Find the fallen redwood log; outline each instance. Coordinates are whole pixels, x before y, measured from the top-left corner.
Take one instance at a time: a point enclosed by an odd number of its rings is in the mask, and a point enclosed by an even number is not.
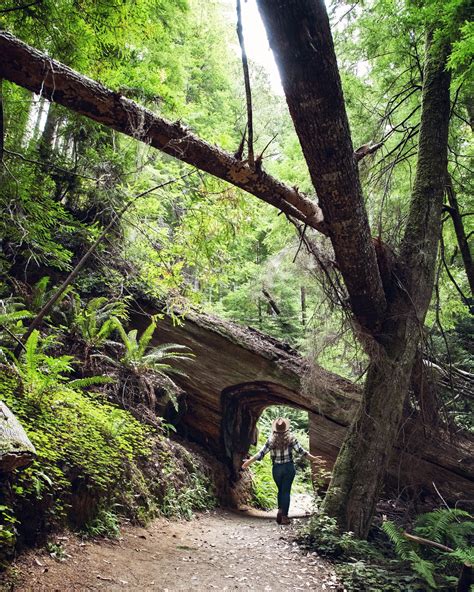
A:
[[[32,462],[36,455],[36,451],[34,447],[20,423],[4,402],[0,401],[0,472],[5,473],[10,472],[17,468],[26,466]]]
[[[303,385],[304,379],[309,373],[308,361],[287,345],[258,331],[209,315],[189,312],[183,324],[174,324],[171,318],[166,316],[158,321],[158,328],[153,338],[154,343],[174,342],[188,346],[196,356],[193,360],[176,360],[175,364],[187,375],[174,377],[186,394],[186,404],[180,417],[180,430],[224,460],[238,479],[241,460],[255,439],[256,423],[262,411],[270,405],[287,405],[308,411],[310,418],[310,441],[312,452],[326,458],[329,465],[335,460],[349,424],[354,416],[360,399],[360,386],[315,364],[311,365],[311,385]],[[433,482],[445,498],[453,503],[474,499],[474,441],[471,435],[458,433],[454,438],[446,431],[440,429],[426,432],[419,418],[409,417],[400,430],[387,478],[387,485],[392,492],[408,489],[413,492],[436,495]],[[133,313],[131,322],[134,327],[140,329],[149,325],[148,315]],[[152,315],[157,313],[157,307],[141,301],[138,308]]]

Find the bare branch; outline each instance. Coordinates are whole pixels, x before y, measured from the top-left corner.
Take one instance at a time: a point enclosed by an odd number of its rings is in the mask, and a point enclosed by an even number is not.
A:
[[[358,162],[367,156],[376,152],[379,148],[383,146],[384,142],[383,141],[374,144],[370,143],[362,145],[357,149],[355,150],[354,155],[356,162]]]
[[[253,136],[253,121],[252,102],[250,80],[247,55],[246,52],[242,26],[241,1],[237,0],[237,31],[241,52],[243,70],[245,86],[247,110],[248,145],[248,162],[250,167],[254,167],[255,162],[254,159]]]

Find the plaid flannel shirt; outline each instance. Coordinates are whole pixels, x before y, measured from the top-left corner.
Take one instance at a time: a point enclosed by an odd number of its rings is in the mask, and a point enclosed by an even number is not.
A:
[[[273,464],[281,464],[293,461],[293,450],[302,455],[307,455],[308,453],[295,438],[288,446],[281,449],[277,448],[270,448],[271,440],[269,438],[256,456],[256,460],[261,461],[265,455],[269,450]]]

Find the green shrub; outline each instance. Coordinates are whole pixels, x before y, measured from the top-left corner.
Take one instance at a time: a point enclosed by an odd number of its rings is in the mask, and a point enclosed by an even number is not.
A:
[[[89,536],[94,537],[99,537],[118,538],[120,534],[120,524],[118,515],[111,509],[100,507],[95,517],[88,523],[84,526],[84,533]]]
[[[383,529],[393,543],[397,556],[401,559],[410,563],[411,567],[426,583],[430,589],[455,587],[461,568],[463,564],[474,565],[474,554],[471,543],[474,535],[474,524],[473,517],[467,512],[457,509],[447,509],[443,508],[417,516],[412,532],[416,536],[445,547],[444,549],[426,544],[421,544],[405,537],[402,529],[398,527],[392,522],[388,521],[383,524]]]
[[[469,542],[474,533],[474,523],[469,513],[459,510],[440,509],[417,517],[413,529],[414,534],[440,544],[456,548],[452,553],[416,543],[403,536],[403,531],[391,522],[384,523],[383,529],[393,544],[393,548],[387,547],[383,534],[379,529],[376,542],[372,543],[354,538],[353,534],[341,532],[335,519],[321,513],[313,515],[299,533],[300,542],[322,555],[335,560],[335,569],[348,592],[397,592],[401,589],[405,592],[414,592],[441,589],[454,592],[463,563],[473,564],[474,558]]]

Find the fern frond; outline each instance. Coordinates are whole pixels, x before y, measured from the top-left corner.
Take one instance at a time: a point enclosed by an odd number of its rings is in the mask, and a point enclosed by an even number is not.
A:
[[[431,512],[423,514],[418,517],[414,529],[414,533],[439,543],[452,543],[452,546],[463,546],[463,542],[467,540],[470,535],[474,534],[474,523],[470,514],[464,510],[439,508]]]
[[[44,276],[34,285],[33,289],[32,308],[34,310],[39,310],[42,306],[45,301],[45,298],[50,280],[50,276]]]
[[[125,346],[128,341],[128,336],[120,320],[115,316],[114,315],[111,319],[122,340],[122,342]]]
[[[35,371],[38,365],[39,357],[37,353],[37,349],[39,340],[39,331],[35,329],[29,337],[25,345],[25,352],[24,352],[26,368],[28,372]]]
[[[12,324],[27,318],[31,318],[33,316],[32,313],[26,310],[22,310],[18,311],[15,311],[7,313],[0,314],[0,325],[7,325]]]
[[[398,527],[391,521],[385,521],[382,525],[382,529],[387,535],[395,547],[395,550],[398,556],[403,560],[408,560],[413,550],[414,545],[405,538],[402,530]]]
[[[434,576],[434,572],[437,566],[433,562],[426,560],[419,556],[413,549],[410,553],[408,558],[414,571],[418,573],[421,577],[425,579],[430,586],[435,589],[438,587],[435,581]]]
[[[108,384],[116,382],[114,378],[107,376],[94,376],[86,378],[71,380],[68,385],[73,388],[86,388],[90,386],[104,384]]]
[[[149,325],[145,330],[141,336],[138,343],[138,353],[140,356],[143,355],[156,329],[156,324],[152,321]]]
[[[97,358],[103,360],[108,363],[114,366],[119,368],[122,364],[117,360],[105,354],[94,354],[90,357],[93,358]]]
[[[448,555],[456,559],[463,564],[467,564],[473,566],[474,564],[474,550],[471,546],[470,548],[459,548]]]

